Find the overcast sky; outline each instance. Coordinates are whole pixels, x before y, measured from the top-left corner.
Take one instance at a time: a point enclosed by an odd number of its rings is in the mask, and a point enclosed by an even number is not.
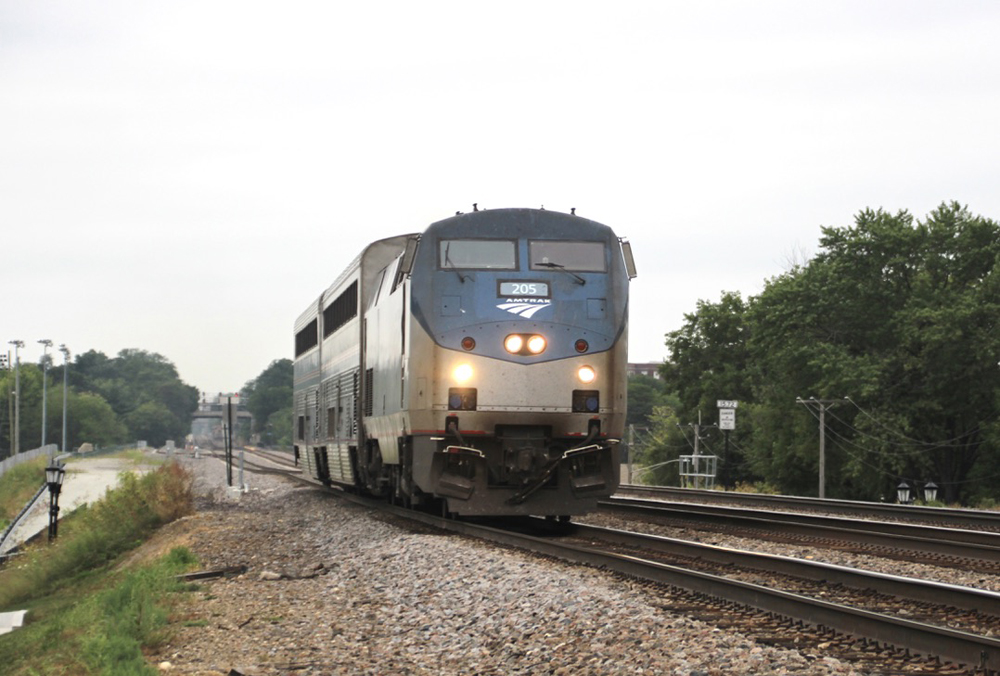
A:
[[[45,337],[78,353],[94,349],[110,355],[130,346],[159,353],[175,363],[184,381],[208,392],[236,390],[278,358],[292,358],[293,322],[370,240],[418,230],[461,209],[543,206],[596,219],[633,241],[640,276],[632,283],[630,361],[662,361],[664,334],[679,327],[699,299],[716,301],[725,289],[755,296],[768,278],[817,253],[821,225],[848,226],[861,208],[907,209],[920,219],[944,200],[959,200],[977,214],[1000,219],[1000,1],[732,2],[467,2],[313,2],[0,0],[0,283],[0,340],[24,339],[23,361],[37,361]]]

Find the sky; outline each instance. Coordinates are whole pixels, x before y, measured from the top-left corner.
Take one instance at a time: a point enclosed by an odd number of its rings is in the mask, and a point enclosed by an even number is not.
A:
[[[159,353],[175,364],[183,381],[209,393],[235,391],[277,359],[292,357],[294,320],[371,240],[422,230],[433,222],[470,208],[539,207],[578,214],[606,224],[633,243],[639,275],[631,284],[630,362],[663,361],[665,334],[681,327],[699,300],[716,301],[725,290],[756,296],[767,281],[818,253],[822,226],[849,226],[861,209],[907,210],[920,219],[944,201],[958,200],[976,214],[1000,220],[1000,3],[989,0],[801,2],[510,0],[501,3],[182,0],[0,0],[0,341],[23,340],[22,362],[41,358],[39,339],[112,356],[128,347]]]

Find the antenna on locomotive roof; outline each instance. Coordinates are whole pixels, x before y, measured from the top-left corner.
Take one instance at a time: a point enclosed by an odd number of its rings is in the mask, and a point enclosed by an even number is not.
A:
[[[473,205],[474,209],[474,212],[478,212],[478,203],[474,203]]]
[[[545,210],[544,204],[543,206],[542,204],[540,210]]]
[[[574,207],[572,208],[571,209],[571,215],[575,215],[575,207]]]

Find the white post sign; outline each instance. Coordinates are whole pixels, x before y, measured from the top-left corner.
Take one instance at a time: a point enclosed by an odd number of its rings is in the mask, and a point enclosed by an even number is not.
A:
[[[719,409],[719,430],[735,430],[735,410],[738,406],[738,401],[734,400],[717,400],[717,406]]]

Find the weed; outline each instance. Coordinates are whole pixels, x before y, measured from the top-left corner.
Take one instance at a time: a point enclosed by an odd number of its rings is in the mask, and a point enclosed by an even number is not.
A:
[[[106,565],[122,553],[134,547],[156,528],[192,511],[191,475],[176,463],[170,463],[140,477],[130,473],[121,474],[117,488],[107,492],[101,500],[84,509],[77,510],[60,524],[60,538],[52,545],[41,545],[28,550],[21,565],[0,570],[0,609],[46,594],[79,576]]]
[[[157,647],[166,637],[168,597],[177,587],[176,575],[191,567],[194,557],[187,548],[177,548],[156,562],[124,573],[105,572],[91,578],[88,586],[66,589],[61,593],[38,600],[30,613],[28,625],[0,639],[0,661],[13,676],[30,676],[41,673],[76,673],[106,676],[151,676],[157,672],[146,664],[143,651]]]
[[[47,458],[41,457],[20,464],[10,469],[0,477],[0,525],[0,532],[15,517],[42,485],[45,480],[44,468],[47,462]]]

